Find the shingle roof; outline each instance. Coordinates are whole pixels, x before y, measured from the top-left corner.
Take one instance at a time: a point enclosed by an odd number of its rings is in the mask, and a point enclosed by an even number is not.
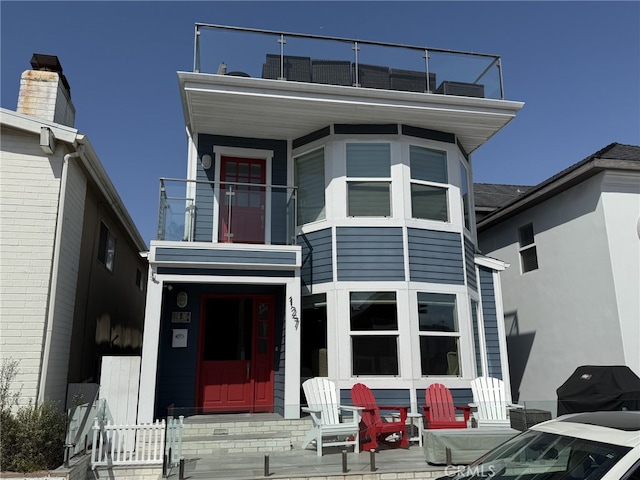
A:
[[[529,187],[525,193],[515,196],[488,214],[477,222],[478,231],[484,230],[490,226],[551,197],[567,189],[604,170],[617,170],[640,171],[640,146],[627,145],[614,142],[582,160],[535,186]],[[474,199],[478,198],[474,194]]]
[[[476,208],[484,210],[489,209],[493,210],[511,202],[511,201],[520,196],[532,187],[519,185],[496,184],[476,183],[474,186],[474,199]]]

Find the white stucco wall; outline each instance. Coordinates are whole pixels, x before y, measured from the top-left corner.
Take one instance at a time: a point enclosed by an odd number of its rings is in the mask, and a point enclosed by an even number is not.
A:
[[[630,326],[621,327],[620,319],[634,307],[628,290],[619,291],[621,267],[625,264],[625,277],[640,274],[638,262],[630,266],[631,258],[623,253],[608,255],[608,251],[629,248],[633,241],[617,238],[621,219],[632,217],[638,203],[627,197],[623,199],[617,192],[600,196],[604,174],[600,174],[479,235],[481,252],[512,264],[502,275],[504,307],[509,341],[528,338],[532,340],[530,352],[525,341],[510,352],[512,370],[521,368],[522,380],[516,392],[519,402],[540,402],[553,411],[557,399],[556,390],[578,366],[590,364],[603,365],[626,364],[625,349],[635,341],[623,340],[623,330],[630,333]],[[533,222],[539,269],[521,274],[517,229]],[[619,212],[614,216],[610,215],[612,207]],[[611,236],[616,237],[615,246],[611,242]],[[512,377],[517,388],[517,379]],[[632,324],[630,320],[622,325]]]
[[[625,174],[607,173],[603,181],[602,202],[605,215],[610,259],[613,273],[625,361],[625,363],[640,377],[640,174],[623,173]]]

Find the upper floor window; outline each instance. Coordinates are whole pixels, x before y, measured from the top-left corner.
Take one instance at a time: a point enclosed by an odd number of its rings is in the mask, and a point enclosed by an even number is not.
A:
[[[459,329],[455,294],[447,294],[418,292],[418,304],[418,308],[421,366],[422,376],[437,375],[445,375],[460,376],[459,359]]]
[[[111,272],[113,271],[114,263],[116,239],[105,223],[101,221],[97,259]]]
[[[519,250],[521,262],[521,268],[523,273],[538,269],[538,263],[536,245],[535,246],[533,224],[531,223],[518,228],[519,246]]]
[[[324,149],[319,149],[300,156],[295,159],[295,183],[298,188],[297,193],[297,224],[301,225],[325,219],[325,196]]]
[[[391,149],[389,143],[351,143],[346,145],[347,192],[348,200],[348,216],[359,217],[391,217]]]
[[[449,218],[448,213],[447,188],[448,181],[446,153],[412,145],[410,145],[411,196],[412,218],[433,220],[447,222]]]
[[[352,351],[352,372],[353,376],[362,375],[398,375],[398,318],[395,292],[350,292],[350,324]]]

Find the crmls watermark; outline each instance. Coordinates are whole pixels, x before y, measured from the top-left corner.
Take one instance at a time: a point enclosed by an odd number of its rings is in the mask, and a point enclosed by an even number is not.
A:
[[[445,474],[449,477],[455,479],[472,477],[491,478],[496,475],[496,471],[494,465],[463,466],[447,466],[445,469]]]

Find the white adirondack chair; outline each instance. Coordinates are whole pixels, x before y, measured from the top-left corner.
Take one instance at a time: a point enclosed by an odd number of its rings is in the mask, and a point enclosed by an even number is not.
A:
[[[327,378],[321,377],[315,377],[304,382],[302,386],[306,397],[308,406],[301,409],[304,411],[310,413],[313,423],[312,427],[303,441],[302,449],[306,448],[310,443],[315,442],[318,456],[323,456],[322,448],[328,446],[340,446],[353,445],[355,453],[359,453],[359,427],[362,407],[341,406],[338,402],[335,384]],[[340,413],[344,411],[352,412],[350,417],[343,417]]]
[[[475,408],[473,415],[479,428],[484,427],[510,427],[510,421],[508,415],[508,410],[512,408],[523,408],[523,406],[511,403],[507,398],[504,382],[499,379],[491,377],[478,377],[471,381],[471,386],[474,402],[468,405]]]

